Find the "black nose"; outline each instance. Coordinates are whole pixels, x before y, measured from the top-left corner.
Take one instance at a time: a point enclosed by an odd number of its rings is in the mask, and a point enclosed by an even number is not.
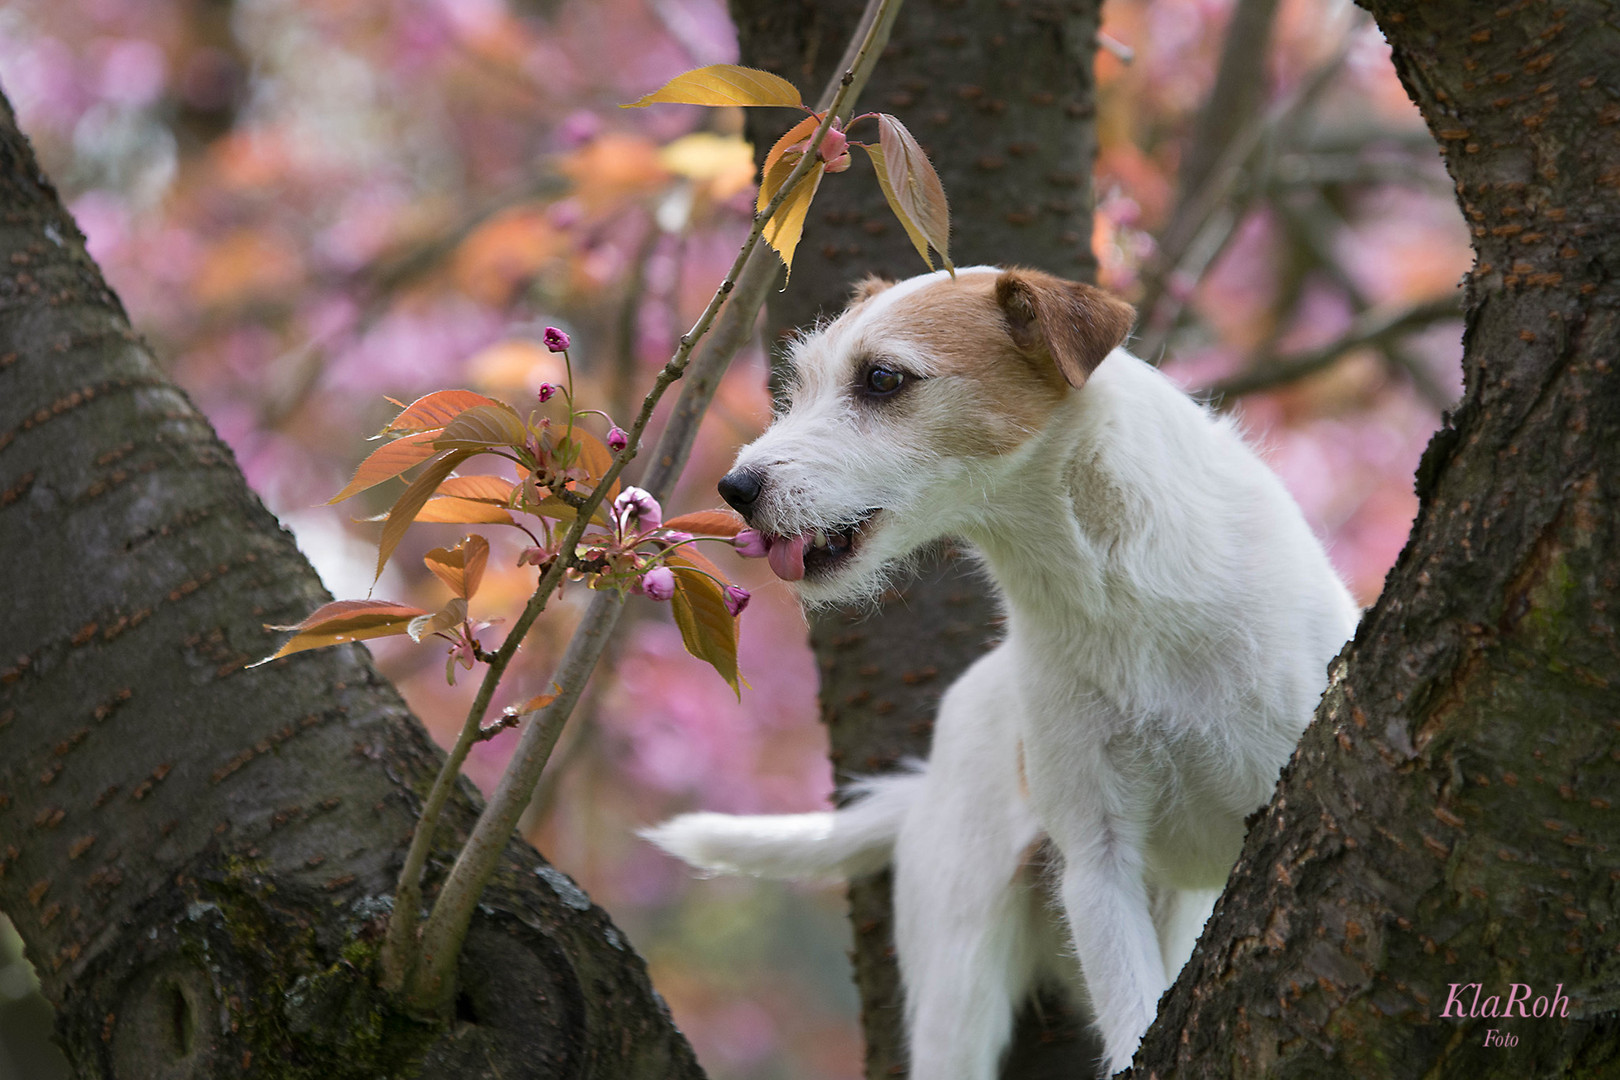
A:
[[[718,490],[723,499],[746,518],[750,515],[753,508],[762,491],[763,483],[760,475],[752,471],[738,469],[727,474],[718,482]]]

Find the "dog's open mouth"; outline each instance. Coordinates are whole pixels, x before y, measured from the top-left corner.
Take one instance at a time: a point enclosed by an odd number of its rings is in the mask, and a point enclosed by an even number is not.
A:
[[[764,534],[767,550],[767,560],[773,571],[781,580],[794,581],[823,577],[832,573],[852,556],[858,547],[865,528],[877,510],[867,510],[858,520],[842,526],[814,529],[792,536]]]

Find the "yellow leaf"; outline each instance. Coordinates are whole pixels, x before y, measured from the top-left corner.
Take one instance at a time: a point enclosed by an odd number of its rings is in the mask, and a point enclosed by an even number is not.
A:
[[[672,172],[700,183],[708,183],[713,198],[723,200],[748,187],[753,181],[755,169],[752,145],[737,136],[723,136],[708,132],[698,132],[678,139],[663,148],[660,153],[660,161]]]
[[[677,103],[710,106],[777,106],[802,107],[801,94],[790,82],[769,72],[733,64],[717,64],[689,71],[672,79],[660,89],[622,107],[643,107],[656,103]]]
[[[580,442],[581,447],[578,464],[586,470],[588,478],[592,483],[601,479],[607,472],[613,463],[614,455],[603,442],[584,430],[576,428],[573,437]],[[609,506],[620,492],[621,482],[616,477],[603,499],[603,506]]]
[[[425,431],[441,429],[463,411],[474,406],[485,406],[501,404],[493,399],[469,390],[449,390],[434,392],[417,399],[384,428],[382,434]]]
[[[820,124],[823,114],[817,114],[801,120],[780,137],[767,154],[761,170],[761,185],[756,201],[756,212],[763,211],[791,170],[778,171],[777,167],[789,150],[801,144],[806,144]],[[792,159],[793,164],[797,162],[797,154]]]
[[[685,646],[690,654],[709,663],[741,699],[737,663],[737,621],[726,607],[721,586],[698,570],[678,565],[672,567],[676,582],[675,592],[671,598],[671,608]]]
[[[879,148],[863,144],[863,148],[867,151],[872,162],[880,188],[891,210],[902,225],[907,235],[931,271],[934,269],[927,239],[901,208],[889,179],[883,155]]]
[[[798,182],[766,224],[763,233],[765,239],[778,253],[790,274],[794,254],[801,238],[805,220],[825,170],[824,164],[818,162]],[[791,171],[793,165],[784,160],[777,165],[777,169]],[[785,174],[777,182],[778,188],[786,178]]]
[[[879,114],[880,143],[889,185],[885,190],[886,198],[892,190],[891,205],[910,235],[913,225],[940,254],[947,269],[955,270],[948,253],[949,233],[949,209],[943,188],[933,167],[919,145],[902,123],[888,114]]]

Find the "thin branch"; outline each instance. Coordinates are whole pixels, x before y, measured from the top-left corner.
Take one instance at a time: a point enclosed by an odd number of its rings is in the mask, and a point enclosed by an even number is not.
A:
[[[531,795],[563,725],[579,697],[623,606],[617,592],[598,592],[569,645],[554,680],[559,687],[557,698],[530,718],[512,758],[442,888],[422,934],[416,963],[408,965],[408,999],[416,1008],[437,1012],[453,988],[456,960],[478,899]],[[805,153],[771,202],[756,215],[749,237],[705,310],[660,373],[630,431],[628,443],[586,499],[560,548],[564,555],[574,550],[592,513],[619,474],[639,450],[641,437],[663,392],[685,372],[695,347],[738,284],[767,222],[816,162],[816,155]],[[881,53],[901,0],[870,0],[864,35],[854,63],[842,74],[824,117],[808,145],[817,147],[835,115],[852,104]],[[497,682],[564,571],[567,559],[560,556],[548,571],[489,668],[465,727],[476,729]],[[417,906],[397,902],[389,933],[396,963],[409,955]],[[696,430],[695,425],[664,437],[686,445],[660,445],[653,465],[685,458]],[[424,815],[417,836],[425,849],[434,823]],[[448,785],[455,779],[448,760],[440,778]],[[419,866],[417,880],[399,883],[420,895]]]
[[[1273,149],[1274,137],[1315,104],[1343,64],[1349,52],[1352,30],[1347,33],[1333,57],[1319,67],[1294,93],[1262,116],[1253,118],[1226,147],[1199,187],[1180,202],[1163,234],[1154,271],[1145,276],[1143,295],[1138,305],[1142,320],[1132,349],[1156,363],[1198,277],[1223,248],[1248,200],[1256,196],[1264,185],[1254,182],[1254,175],[1268,150]]]
[[[1395,339],[1443,320],[1462,318],[1459,295],[1449,294],[1396,311],[1369,310],[1356,318],[1344,335],[1332,342],[1294,357],[1263,365],[1215,384],[1199,395],[1219,399],[1229,399],[1293,382],[1323,370],[1346,353],[1368,346],[1382,347]]]

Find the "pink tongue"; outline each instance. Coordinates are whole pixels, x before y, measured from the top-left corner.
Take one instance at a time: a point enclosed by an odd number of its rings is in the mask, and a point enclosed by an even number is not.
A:
[[[802,579],[805,573],[804,553],[809,543],[808,533],[792,537],[770,537],[767,560],[774,573],[784,581],[796,581]]]

